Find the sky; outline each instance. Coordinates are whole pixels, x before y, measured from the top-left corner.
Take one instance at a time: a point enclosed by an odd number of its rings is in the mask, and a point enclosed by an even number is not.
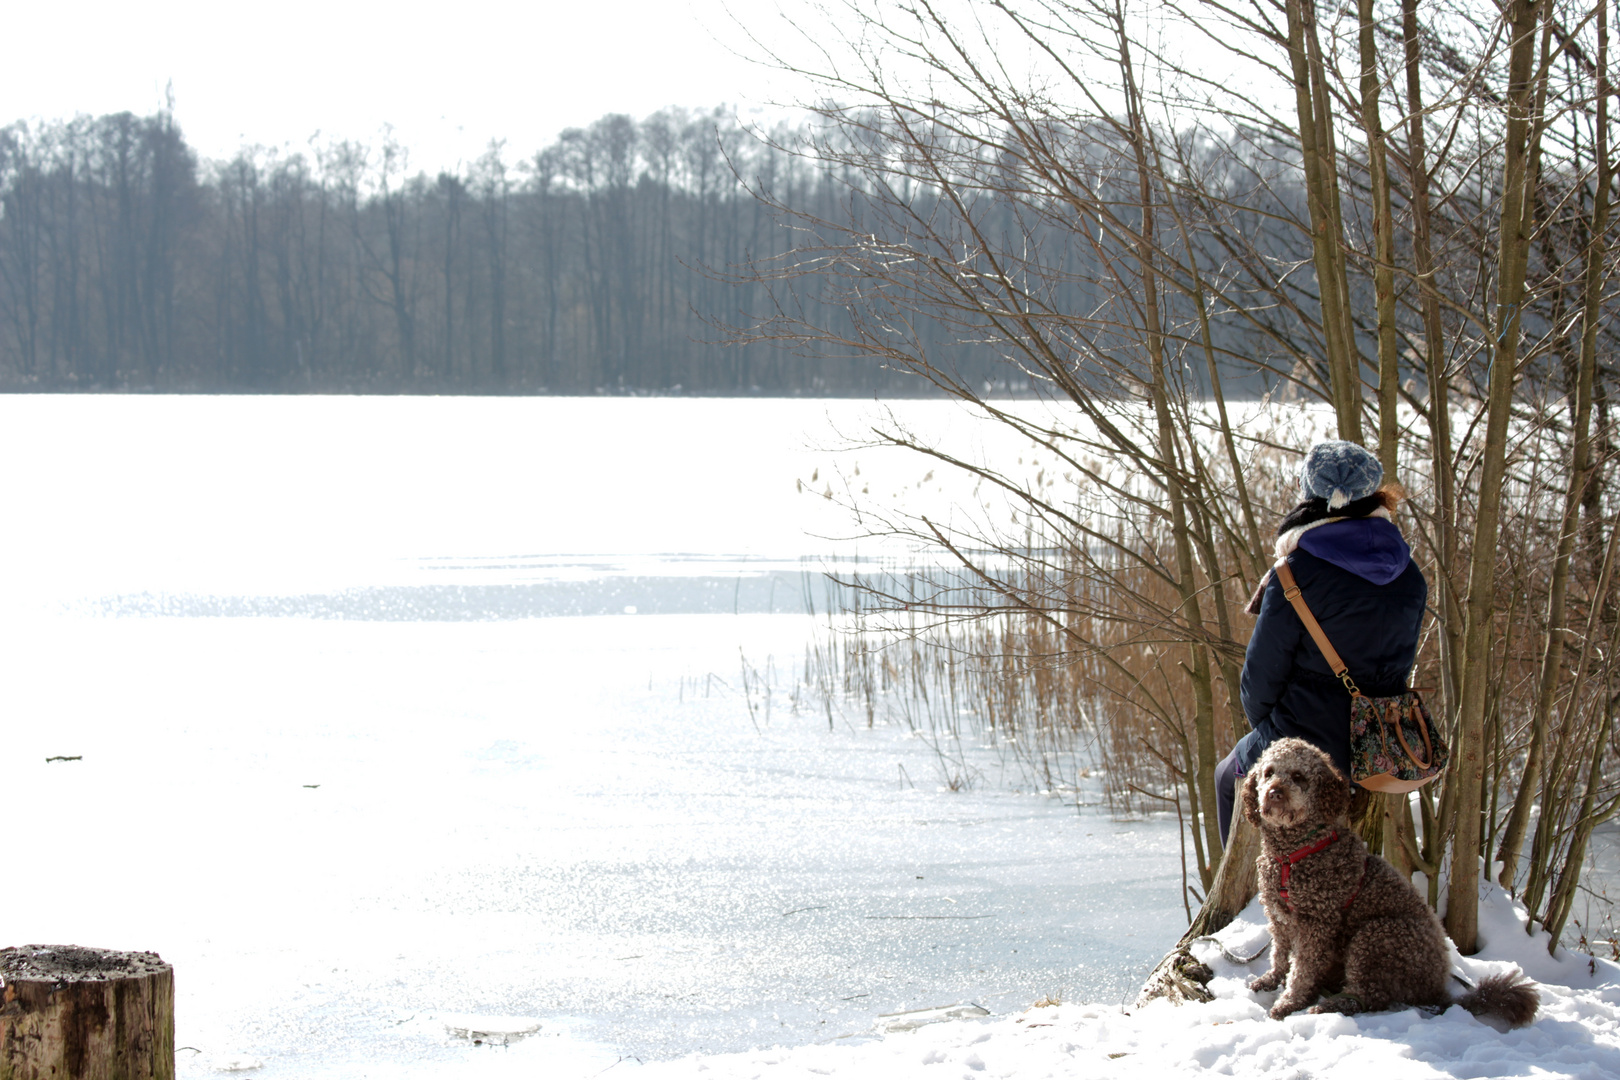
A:
[[[523,4],[468,0],[454,5],[406,0],[288,0],[268,6],[177,0],[84,0],[76,4],[7,3],[7,59],[0,67],[0,123],[130,110],[144,115],[162,107],[171,88],[175,113],[188,140],[205,158],[226,158],[245,145],[304,147],[312,137],[377,140],[385,124],[411,152],[411,166],[432,171],[475,160],[493,139],[504,139],[513,159],[545,146],[564,128],[584,125],[610,111],[641,117],[667,105],[769,109],[773,96],[796,101],[799,89],[741,55],[748,40],[724,0],[540,0]],[[731,0],[755,29],[773,20],[775,4]]]
[[[5,9],[8,52],[0,70],[0,124],[127,111],[150,115],[170,100],[187,141],[206,159],[227,160],[247,145],[296,150],[346,139],[377,146],[386,131],[408,151],[407,169],[432,173],[470,165],[496,140],[504,140],[507,161],[519,161],[554,141],[561,131],[618,111],[640,119],[666,106],[735,108],[748,120],[801,116],[795,107],[836,92],[780,70],[765,58],[771,50],[809,69],[865,72],[851,50],[881,49],[883,74],[950,99],[954,91],[879,46],[858,15],[882,9],[907,38],[914,30],[897,5],[875,0],[530,0],[526,4],[465,0],[454,6],[413,0],[285,0],[270,7],[173,0],[81,0],[77,4],[9,3]],[[935,0],[980,63],[1017,82],[1067,83],[994,8],[979,0]],[[1158,41],[1162,12],[1149,0],[1140,0],[1141,31]],[[1090,47],[1053,37],[1070,62],[1085,63]],[[1203,47],[1195,64],[1231,63]],[[1108,95],[1109,77],[1091,89]]]

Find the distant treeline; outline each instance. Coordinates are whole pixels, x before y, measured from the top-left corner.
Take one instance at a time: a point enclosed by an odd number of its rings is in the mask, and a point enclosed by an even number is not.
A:
[[[169,114],[125,114],[0,129],[0,389],[255,392],[695,393],[852,394],[917,392],[917,380],[846,355],[801,356],[767,343],[723,344],[725,324],[748,324],[774,304],[767,284],[736,280],[738,267],[792,251],[799,233],[783,227],[750,187],[841,221],[851,212],[848,188],[812,162],[754,138],[724,112],[668,111],[637,121],[616,114],[567,133],[531,159],[512,162],[495,146],[466,170],[433,176],[411,172],[404,148],[337,143],[303,154],[254,148],[227,162],[201,162]],[[998,368],[986,350],[985,376]]]

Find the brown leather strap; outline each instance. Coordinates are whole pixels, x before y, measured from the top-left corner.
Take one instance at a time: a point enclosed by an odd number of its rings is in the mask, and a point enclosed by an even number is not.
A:
[[[1403,726],[1397,717],[1395,728],[1398,740],[1409,759],[1413,761],[1420,769],[1428,769],[1433,758],[1433,749],[1427,726],[1423,720],[1420,712],[1412,718],[1422,733],[1428,755],[1428,759],[1421,759],[1413,752],[1404,735]]]
[[[1347,666],[1336,652],[1319,623],[1304,600],[1300,589],[1284,556],[1275,563],[1274,568],[1286,596],[1327,661],[1335,677],[1341,681],[1352,695],[1359,696],[1360,692],[1349,674]]]
[[[1275,563],[1274,569],[1288,599],[1335,674],[1353,696],[1361,696],[1359,690],[1344,664],[1306,603],[1284,556]],[[1428,769],[1435,755],[1427,724],[1423,721],[1421,711],[1415,718],[1422,734],[1427,753],[1427,759],[1420,759],[1413,751],[1404,734],[1399,716],[1393,723],[1397,739],[1407,758],[1421,769]],[[1387,739],[1390,720],[1381,709],[1378,714],[1380,740],[1385,754],[1389,755]]]

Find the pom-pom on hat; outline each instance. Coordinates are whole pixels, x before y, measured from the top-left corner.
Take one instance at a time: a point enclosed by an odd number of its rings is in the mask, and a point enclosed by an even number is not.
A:
[[[1308,498],[1324,498],[1330,511],[1339,509],[1350,502],[1369,496],[1377,490],[1383,478],[1382,466],[1374,455],[1358,444],[1343,440],[1324,440],[1311,447],[1300,469],[1301,493]]]

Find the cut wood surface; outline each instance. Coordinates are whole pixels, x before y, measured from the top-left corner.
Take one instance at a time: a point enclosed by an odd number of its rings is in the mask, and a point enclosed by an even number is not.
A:
[[[155,953],[114,951],[74,946],[30,945],[0,949],[0,977],[4,984],[0,1007],[0,1080],[172,1080],[175,1071],[173,969]]]

